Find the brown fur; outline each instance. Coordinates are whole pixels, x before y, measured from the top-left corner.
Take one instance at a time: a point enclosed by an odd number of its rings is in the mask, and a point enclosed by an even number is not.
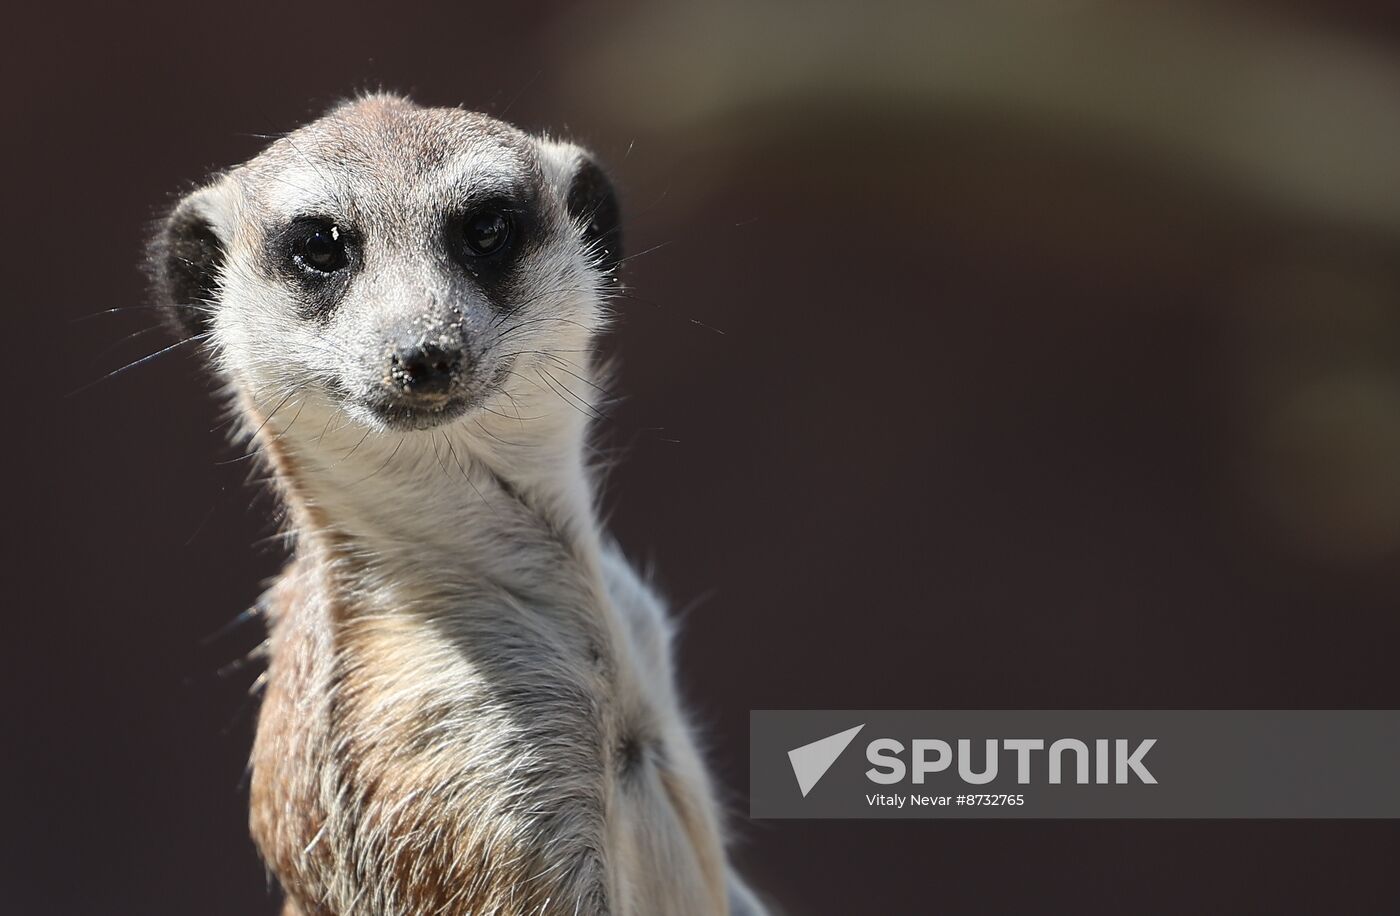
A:
[[[450,772],[458,759],[435,749],[446,735],[453,699],[418,693],[409,659],[419,655],[427,622],[412,613],[374,614],[346,599],[366,572],[365,558],[299,495],[297,463],[272,437],[263,444],[300,534],[295,559],[264,598],[270,632],[267,683],[252,759],[251,822],[253,836],[288,898],[285,914],[324,916],[367,914],[497,914],[509,916],[612,912],[601,847],[559,844],[561,836],[602,834],[602,825],[570,825],[573,810],[606,810],[613,782],[623,782],[638,750],[626,745],[652,733],[645,710],[626,710],[613,703],[617,634],[589,627],[586,640],[599,677],[587,690],[594,698],[591,719],[572,732],[584,748],[592,747],[592,765],[571,782],[554,782],[529,801],[545,811],[539,830],[494,829],[491,818],[512,813],[508,809],[474,811],[470,781],[499,779],[500,774]],[[698,893],[710,901],[705,912],[725,913],[725,869],[717,824],[672,768],[661,740],[647,738],[658,777],[677,821],[701,870],[702,888],[678,881],[676,893]],[[562,682],[560,716],[580,705]],[[368,899],[346,901],[345,887],[355,887]],[[584,908],[580,909],[580,873],[585,874]]]

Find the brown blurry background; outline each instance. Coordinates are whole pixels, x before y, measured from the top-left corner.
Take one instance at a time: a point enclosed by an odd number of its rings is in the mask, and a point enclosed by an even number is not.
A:
[[[1400,10],[1357,2],[1132,6],[1106,3],[759,5],[735,1],[699,5],[380,4],[373,14],[340,4],[212,7],[177,3],[10,11],[5,46],[6,449],[5,790],[0,909],[15,914],[273,914],[276,906],[245,830],[243,768],[257,706],[245,698],[258,668],[235,663],[259,639],[256,622],[224,631],[279,565],[268,498],[245,486],[196,360],[176,352],[66,396],[167,342],[145,310],[138,266],[147,225],[178,191],[361,87],[405,89],[423,103],[464,104],[585,141],[611,164],[626,203],[629,251],[624,321],[610,340],[626,397],[599,435],[620,460],[606,487],[615,532],[684,612],[682,674],[736,812],[745,810],[747,710],[768,707],[1399,707],[1400,560]],[[756,883],[798,914],[1046,912],[1398,912],[1400,827],[1390,822],[744,822],[737,856]]]

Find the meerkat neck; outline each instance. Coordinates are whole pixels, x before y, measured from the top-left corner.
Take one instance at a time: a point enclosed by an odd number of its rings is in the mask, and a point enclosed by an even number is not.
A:
[[[258,440],[278,479],[299,541],[331,539],[377,569],[413,569],[411,580],[474,586],[484,579],[523,594],[541,587],[540,564],[566,562],[591,578],[596,576],[600,539],[591,483],[584,457],[587,416],[565,396],[592,410],[582,393],[573,388],[566,393],[518,394],[510,401],[439,429],[379,433],[344,423],[319,403],[287,404],[275,415],[259,419]]]

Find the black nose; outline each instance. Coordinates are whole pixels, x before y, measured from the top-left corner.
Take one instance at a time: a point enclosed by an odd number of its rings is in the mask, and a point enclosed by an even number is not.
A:
[[[416,397],[442,395],[451,391],[456,377],[460,372],[462,361],[462,351],[431,344],[424,344],[400,348],[391,353],[389,375],[393,386],[401,393]]]

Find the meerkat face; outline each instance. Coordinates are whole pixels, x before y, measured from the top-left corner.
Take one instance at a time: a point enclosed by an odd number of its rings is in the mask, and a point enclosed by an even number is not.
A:
[[[422,429],[453,421],[508,385],[512,375],[553,354],[585,351],[603,322],[602,304],[620,255],[617,205],[609,183],[599,167],[577,146],[536,138],[486,116],[454,109],[424,109],[396,97],[374,96],[347,104],[271,145],[262,154],[180,201],[153,245],[152,263],[157,289],[184,334],[206,336],[221,372],[258,404],[298,395],[323,399],[356,422],[378,429]]]

